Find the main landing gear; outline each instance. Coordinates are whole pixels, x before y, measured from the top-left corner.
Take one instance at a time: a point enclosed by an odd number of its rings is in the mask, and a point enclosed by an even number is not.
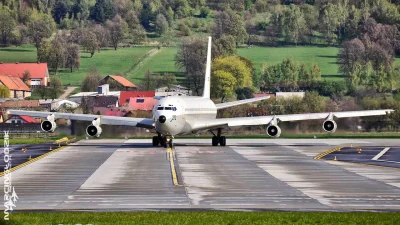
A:
[[[214,132],[210,131],[214,136],[212,138],[212,146],[218,146],[219,143],[221,147],[222,146],[226,146],[226,138],[225,136],[221,136],[221,131],[223,130],[219,128],[217,131],[217,135],[214,134]]]
[[[174,147],[173,146],[173,141],[172,137],[169,137],[161,136],[161,134],[158,134],[158,136],[153,136],[152,140],[152,144],[154,147],[158,147],[160,145],[165,148],[169,147],[170,148]]]

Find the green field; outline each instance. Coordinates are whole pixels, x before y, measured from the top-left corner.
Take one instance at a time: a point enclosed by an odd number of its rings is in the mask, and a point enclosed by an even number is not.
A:
[[[134,48],[121,48],[116,51],[112,49],[103,49],[99,54],[97,51],[91,59],[90,54],[85,52],[81,52],[81,66],[79,71],[73,71],[72,73],[67,69],[63,71],[59,71],[58,75],[64,85],[80,85],[83,78],[90,67],[97,67],[104,76],[109,74],[124,73],[129,73],[132,66],[136,63],[138,59],[144,55],[153,48],[150,47],[138,47]],[[36,48],[32,46],[26,45],[28,46],[16,47],[0,48],[0,62],[36,62]],[[51,75],[55,74],[51,71]]]
[[[90,67],[97,67],[103,75],[121,73],[126,75],[129,80],[136,84],[139,84],[148,68],[154,73],[173,73],[177,76],[178,80],[183,79],[183,73],[176,68],[174,59],[177,51],[177,47],[163,48],[145,58],[140,64],[136,62],[152,49],[152,47],[135,47],[133,48],[121,48],[116,51],[112,49],[105,49],[90,58],[89,53],[81,52],[81,67],[79,71],[75,71],[71,73],[67,70],[57,72],[64,85],[79,85],[82,79]],[[237,54],[248,58],[252,60],[257,70],[261,68],[261,63],[265,62],[270,65],[281,62],[285,57],[291,57],[295,60],[305,64],[309,67],[312,63],[316,63],[321,69],[323,79],[335,79],[333,80],[343,79],[343,76],[338,72],[337,55],[339,49],[335,47],[325,47],[300,46],[296,47],[261,47],[239,48]],[[0,62],[36,62],[36,50],[31,44],[17,47],[0,48]],[[400,58],[397,58],[395,64],[400,66]]]
[[[365,225],[369,224],[374,225],[392,225],[397,224],[400,220],[400,213],[375,213],[357,212],[353,213],[349,212],[224,212],[210,211],[208,212],[46,212],[14,213],[10,215],[10,221],[5,224],[26,225],[61,224],[66,225],[84,224],[103,225],[154,224],[186,224],[190,225],[203,224],[244,224],[287,225],[325,224],[346,225],[356,225],[360,224]]]

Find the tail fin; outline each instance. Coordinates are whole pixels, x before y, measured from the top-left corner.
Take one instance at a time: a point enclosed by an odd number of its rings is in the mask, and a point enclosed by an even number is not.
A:
[[[210,98],[210,88],[211,70],[211,45],[212,47],[211,35],[208,39],[207,57],[206,71],[205,75],[205,79],[203,93],[203,98]]]

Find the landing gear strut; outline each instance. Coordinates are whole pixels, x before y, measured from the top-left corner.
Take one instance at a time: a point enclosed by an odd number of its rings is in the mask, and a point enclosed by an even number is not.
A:
[[[218,146],[219,143],[220,145],[221,146],[226,146],[226,138],[225,136],[221,136],[221,132],[222,130],[220,127],[217,131],[217,135],[216,135],[211,131],[210,131],[214,136],[212,138],[212,146]]]
[[[158,134],[158,136],[153,136],[152,140],[152,144],[154,147],[158,147],[160,145],[165,148],[169,147],[172,148],[173,146],[173,140],[170,136],[169,138],[161,136],[161,134]]]

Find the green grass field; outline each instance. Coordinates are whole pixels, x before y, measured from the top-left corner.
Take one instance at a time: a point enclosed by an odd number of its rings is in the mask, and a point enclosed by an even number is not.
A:
[[[90,67],[97,67],[101,72],[105,76],[109,74],[124,73],[129,73],[130,68],[136,63],[138,59],[152,49],[151,47],[138,47],[134,48],[121,48],[116,51],[112,49],[103,49],[99,54],[97,51],[91,59],[90,54],[85,52],[81,52],[81,66],[79,71],[74,71],[71,73],[68,69],[58,72],[58,75],[64,85],[72,85],[79,86],[83,78]],[[36,62],[36,48],[32,46],[26,45],[27,46],[17,47],[0,48],[0,62]],[[54,73],[50,72],[52,76]]]
[[[135,47],[133,48],[121,48],[116,51],[112,49],[105,49],[90,58],[89,53],[81,52],[81,67],[79,71],[75,71],[71,73],[67,70],[60,71],[58,74],[64,85],[79,85],[87,71],[91,67],[97,67],[103,75],[114,74],[119,73],[126,74],[127,78],[136,84],[140,83],[148,68],[154,73],[174,73],[179,81],[183,79],[183,73],[176,68],[174,59],[177,51],[177,47],[163,48],[146,58],[136,66],[132,67],[143,56],[153,48],[151,47]],[[297,46],[299,47],[261,47],[239,48],[237,54],[248,58],[252,60],[257,70],[259,70],[263,61],[270,65],[281,62],[285,57],[291,57],[295,60],[305,64],[309,67],[312,63],[316,63],[321,69],[323,79],[334,80],[343,79],[343,77],[338,71],[337,56],[339,49],[334,47]],[[36,62],[36,48],[31,45],[26,45],[17,47],[0,48],[0,62]],[[400,65],[400,58],[396,58],[395,65]]]
[[[400,213],[383,213],[349,212],[224,212],[210,211],[208,212],[41,212],[19,213],[14,213],[10,215],[10,221],[5,224],[15,225],[33,225],[56,224],[70,225],[81,224],[106,225],[151,224],[188,224],[192,225],[201,224],[229,224],[234,225],[243,224],[247,225],[252,224],[279,225],[284,225],[288,224],[293,225],[324,224],[347,225],[392,225],[397,224],[400,220]]]

